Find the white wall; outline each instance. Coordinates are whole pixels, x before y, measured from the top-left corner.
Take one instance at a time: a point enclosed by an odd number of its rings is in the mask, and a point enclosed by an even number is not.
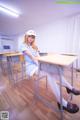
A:
[[[19,36],[17,41],[18,43],[18,51],[20,51],[20,48],[24,40],[24,34],[23,34]]]
[[[71,18],[68,18],[58,21],[52,23],[36,28],[35,29],[37,33],[38,37],[37,35],[37,41],[39,46],[41,50],[42,51],[46,51],[50,52],[48,51],[53,52],[51,51],[56,52],[67,52],[76,53],[80,50],[78,50],[79,46],[80,34],[80,26],[77,25],[76,27],[76,23],[74,22],[76,22],[74,17],[69,17]]]
[[[50,52],[60,52],[65,51],[66,44],[65,43],[65,36],[64,31],[66,30],[65,27],[65,23],[61,21],[56,21],[58,22],[47,24],[49,25],[45,25],[36,29],[35,29],[37,33],[38,37],[37,35],[37,40],[39,47],[41,51]]]
[[[64,20],[58,20],[56,21],[43,26],[41,26],[37,28],[35,28],[35,32],[36,30],[38,37],[37,35],[37,39],[38,45],[41,51],[46,52],[50,52],[65,53],[73,53],[78,55],[78,66],[80,69],[80,15],[78,15],[76,16],[69,17],[62,19]]]

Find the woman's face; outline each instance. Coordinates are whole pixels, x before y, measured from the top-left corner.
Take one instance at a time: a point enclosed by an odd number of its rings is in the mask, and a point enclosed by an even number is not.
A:
[[[27,42],[30,44],[35,40],[35,36],[31,35],[27,37]]]

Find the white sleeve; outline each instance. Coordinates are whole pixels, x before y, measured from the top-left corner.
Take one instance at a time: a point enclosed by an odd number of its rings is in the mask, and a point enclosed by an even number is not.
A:
[[[20,48],[21,53],[22,52],[28,50],[25,44],[22,44]]]

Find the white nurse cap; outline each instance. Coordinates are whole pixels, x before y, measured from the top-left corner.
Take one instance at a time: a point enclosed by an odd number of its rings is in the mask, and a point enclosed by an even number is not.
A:
[[[35,31],[31,30],[28,30],[26,33],[26,35],[30,36],[28,35],[32,35],[36,36],[36,35]]]

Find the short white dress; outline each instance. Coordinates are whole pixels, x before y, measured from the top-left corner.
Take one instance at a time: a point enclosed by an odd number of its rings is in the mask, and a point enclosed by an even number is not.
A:
[[[21,47],[20,51],[23,52],[24,57],[26,62],[26,74],[29,76],[33,76],[34,72],[35,73],[37,74],[38,72],[38,61],[36,61],[36,63],[33,61],[32,60],[27,54],[26,55],[24,51],[29,51],[31,55],[37,57],[35,56],[39,56],[38,50],[37,52],[36,50],[31,47],[33,46],[30,46],[24,43],[24,44],[21,45]]]

